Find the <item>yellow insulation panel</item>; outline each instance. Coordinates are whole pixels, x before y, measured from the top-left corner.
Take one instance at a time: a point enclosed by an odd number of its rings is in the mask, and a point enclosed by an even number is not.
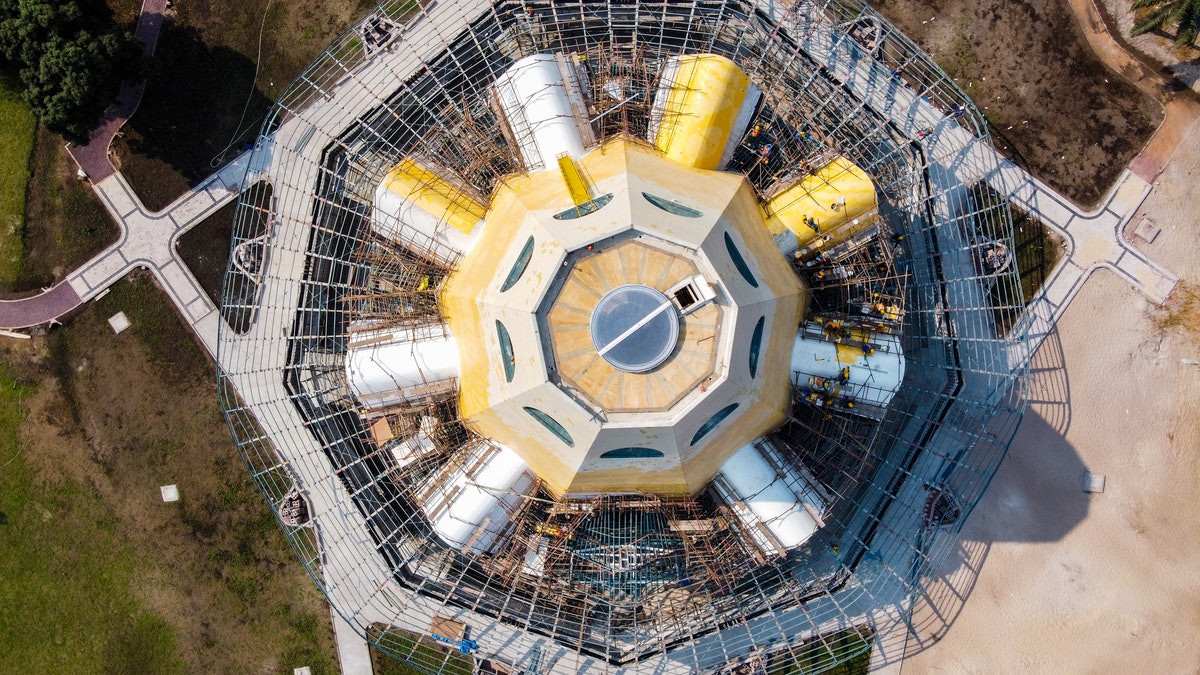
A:
[[[557,159],[562,176],[572,200],[575,205],[580,206],[592,200],[586,181],[570,155],[564,154]]]
[[[684,165],[709,170],[718,170],[723,153],[740,112],[751,82],[740,68],[727,58],[712,53],[680,57],[655,140],[656,146],[669,158]]]
[[[858,167],[843,157],[838,157],[817,171],[771,199],[764,208],[768,228],[773,236],[788,230],[795,234],[800,247],[804,247],[818,237],[828,235],[833,243],[844,240],[866,227],[876,213],[877,201],[874,187],[869,177]]]
[[[388,173],[384,181],[385,189],[409,201],[439,220],[443,220],[465,234],[469,234],[486,213],[484,206],[461,190],[411,159],[404,159]]]

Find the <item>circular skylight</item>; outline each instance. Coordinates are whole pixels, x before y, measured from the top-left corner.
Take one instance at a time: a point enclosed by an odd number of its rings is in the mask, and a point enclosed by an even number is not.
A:
[[[634,373],[646,372],[663,363],[675,348],[679,330],[679,316],[674,306],[664,294],[648,286],[637,284],[629,284],[613,289],[597,303],[590,320],[590,331],[593,343],[599,354],[604,360],[619,370]]]

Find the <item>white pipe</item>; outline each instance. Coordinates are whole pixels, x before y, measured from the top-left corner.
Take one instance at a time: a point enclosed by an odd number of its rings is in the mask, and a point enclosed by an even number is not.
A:
[[[454,466],[450,475],[443,478],[441,488],[422,506],[431,517],[433,528],[441,538],[456,548],[479,554],[489,553],[509,527],[511,513],[519,506],[520,499],[531,492],[535,483],[527,465],[516,453],[506,447],[496,444],[497,451],[481,464],[477,462],[467,466]]]
[[[755,444],[768,442],[762,439],[739,449],[720,469],[719,476],[733,494],[721,494],[745,528],[763,551],[772,555],[781,554],[803,543],[824,524],[820,514],[828,507],[817,488],[804,476],[779,463],[778,468],[767,461]]]

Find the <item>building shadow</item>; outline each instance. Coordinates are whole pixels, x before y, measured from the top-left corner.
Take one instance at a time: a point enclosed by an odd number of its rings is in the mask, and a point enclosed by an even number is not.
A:
[[[184,177],[193,186],[210,174],[216,166],[240,153],[247,142],[256,138],[262,119],[273,103],[258,87],[255,62],[225,46],[208,46],[199,30],[168,20],[164,24],[156,52],[150,64],[146,87],[140,106],[125,128],[130,151],[165,163]]]
[[[910,600],[911,617],[888,634],[880,634],[873,668],[889,665],[930,647],[951,629],[975,590],[993,544],[1011,542],[1050,542],[1060,540],[1088,516],[1089,496],[1082,490],[1087,467],[1065,436],[1071,423],[1070,383],[1058,330],[1052,330],[1033,357],[1027,398],[1030,403],[1009,450],[979,503],[974,508],[940,565],[928,572]]]
[[[1188,88],[1194,87],[1200,78],[1200,59],[1187,60],[1170,68],[1173,77]]]

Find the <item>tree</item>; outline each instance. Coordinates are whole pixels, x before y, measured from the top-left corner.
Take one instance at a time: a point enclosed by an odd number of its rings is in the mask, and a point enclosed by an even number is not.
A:
[[[1135,0],[1131,6],[1134,11],[1149,10],[1142,19],[1136,22],[1132,30],[1132,35],[1136,36],[1171,25],[1178,26],[1174,45],[1185,46],[1194,41],[1200,28],[1200,0]]]
[[[136,75],[141,59],[141,48],[128,29],[115,24],[106,6],[93,0],[0,0],[0,63],[17,68],[23,87],[22,96],[45,127],[76,143],[84,143],[106,108],[115,98],[122,80]]]

